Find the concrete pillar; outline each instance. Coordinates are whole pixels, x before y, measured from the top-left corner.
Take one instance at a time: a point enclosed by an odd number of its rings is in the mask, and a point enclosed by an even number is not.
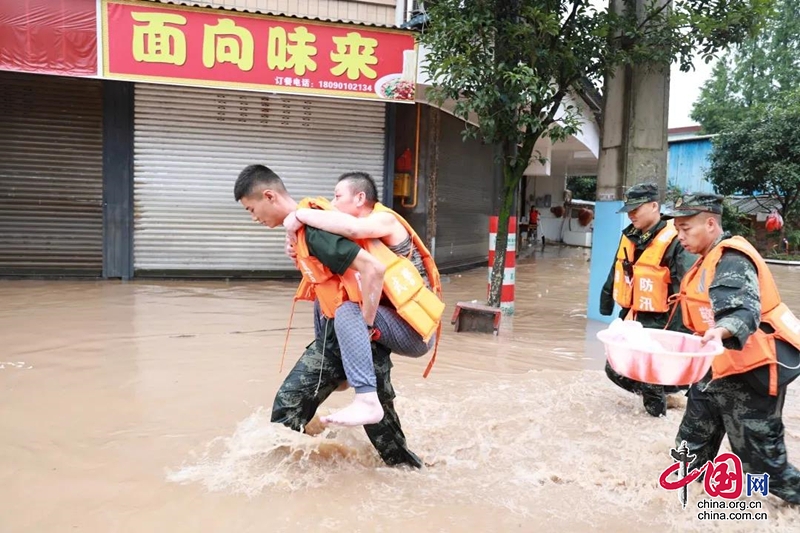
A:
[[[663,200],[666,188],[667,155],[668,149],[667,135],[669,92],[669,66],[660,68],[644,65],[619,67],[613,77],[605,80],[602,135],[597,184],[597,199],[592,244],[588,309],[588,318],[608,323],[619,313],[618,307],[610,318],[599,315],[599,296],[614,259],[621,232],[629,223],[626,215],[615,213],[621,207],[624,190],[638,182],[657,182]],[[613,9],[624,9],[624,1],[611,0]],[[635,0],[636,9],[641,13],[646,4],[644,0]]]

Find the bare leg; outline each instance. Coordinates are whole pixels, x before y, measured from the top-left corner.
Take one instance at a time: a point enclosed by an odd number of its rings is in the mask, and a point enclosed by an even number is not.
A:
[[[335,329],[341,350],[343,363],[348,380],[354,386],[356,394],[353,403],[344,409],[331,415],[320,418],[321,422],[334,425],[353,426],[375,424],[383,418],[384,412],[378,397],[371,345],[367,329],[360,307],[352,302],[345,302],[336,310]]]

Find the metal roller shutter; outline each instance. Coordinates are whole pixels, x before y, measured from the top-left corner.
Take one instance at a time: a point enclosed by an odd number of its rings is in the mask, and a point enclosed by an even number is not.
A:
[[[233,197],[233,185],[239,172],[248,164],[262,163],[277,171],[296,200],[309,195],[331,197],[336,177],[345,171],[360,170],[371,174],[382,189],[384,166],[384,137],[385,103],[343,100],[315,97],[276,96],[256,93],[142,84],[137,84],[135,92],[134,193],[134,269],[141,272],[244,271],[270,271],[295,270],[284,254],[284,233],[282,229],[269,230],[255,224]]]
[[[0,72],[0,275],[67,275],[102,276],[103,228],[102,195],[102,84],[95,80]]]
[[[473,139],[464,141],[462,137],[463,123],[443,111],[440,115],[441,125],[441,138],[439,162],[439,178],[437,186],[437,224],[435,258],[439,268],[467,265],[487,260],[489,241],[489,216],[493,214],[494,193],[493,174],[493,148]]]

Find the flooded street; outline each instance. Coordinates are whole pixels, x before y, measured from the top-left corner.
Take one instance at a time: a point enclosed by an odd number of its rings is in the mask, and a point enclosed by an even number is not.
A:
[[[700,486],[690,486],[688,507],[682,510],[676,493],[660,489],[657,478],[672,462],[669,454],[682,414],[683,398],[659,420],[645,414],[640,399],[614,387],[603,372],[604,356],[594,333],[605,325],[587,322],[588,250],[553,247],[517,266],[516,314],[500,335],[454,333],[450,321],[456,301],[485,298],[486,269],[445,276],[446,321],[438,359],[428,380],[421,377],[428,360],[393,356],[397,408],[410,446],[429,466],[423,472],[384,468],[361,428],[329,430],[313,438],[268,423],[275,390],[313,336],[310,303],[299,303],[282,374],[279,369],[294,282],[132,281],[0,281],[0,532],[327,532],[476,532],[537,531],[544,525],[559,531],[788,531],[800,529],[800,512],[772,496],[762,500],[768,522],[700,521],[696,503],[705,497]],[[789,460],[800,465],[800,402],[797,384],[790,386],[784,416]],[[800,268],[772,266],[785,302],[800,313]],[[321,409],[322,414],[350,403],[352,391],[335,393]]]

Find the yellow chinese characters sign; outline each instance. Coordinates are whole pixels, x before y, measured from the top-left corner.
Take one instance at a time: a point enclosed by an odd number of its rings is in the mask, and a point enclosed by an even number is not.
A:
[[[129,80],[158,81],[189,85],[257,89],[293,93],[309,93],[410,102],[414,101],[416,65],[416,44],[412,34],[404,31],[376,29],[350,25],[304,21],[296,22],[271,16],[243,14],[212,9],[171,6],[162,7],[147,3],[122,0],[104,0],[102,9],[104,66],[104,77]]]

